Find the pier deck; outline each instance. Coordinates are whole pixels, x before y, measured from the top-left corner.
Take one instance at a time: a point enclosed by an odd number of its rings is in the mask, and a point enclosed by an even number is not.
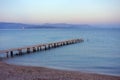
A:
[[[0,50],[0,54],[6,54],[7,59],[9,57],[14,57],[14,55],[22,55],[23,53],[24,52],[29,53],[38,52],[36,51],[46,50],[52,48],[54,48],[62,46],[76,43],[82,42],[85,40],[81,39],[74,39],[70,40],[67,40],[58,42],[48,43],[44,44],[40,44],[29,46],[19,48],[15,48],[4,50]],[[16,52],[17,50],[17,54]]]

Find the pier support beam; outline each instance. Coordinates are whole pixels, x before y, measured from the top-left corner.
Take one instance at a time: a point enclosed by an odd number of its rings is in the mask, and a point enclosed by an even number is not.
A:
[[[13,51],[10,51],[10,52],[11,57],[15,56],[13,55]]]
[[[22,49],[17,50],[20,52],[17,54],[22,55]]]
[[[18,52],[19,55],[22,55],[22,49],[19,49]]]
[[[39,46],[39,50],[41,51],[42,50],[42,46]]]
[[[56,48],[56,43],[53,43],[53,48]]]
[[[56,47],[58,47],[58,43],[56,43]]]
[[[38,52],[40,50],[38,45],[37,50]]]
[[[9,52],[6,52],[6,56],[8,59],[9,55]]]
[[[27,53],[30,53],[30,48],[27,48]]]
[[[47,45],[44,45],[44,49],[47,50]]]
[[[63,42],[63,45],[66,45],[66,42]]]
[[[51,44],[48,44],[48,49],[52,48],[51,47]]]
[[[36,48],[34,46],[33,48],[33,52],[36,52]]]
[[[52,43],[52,48],[54,48],[54,43]]]
[[[66,43],[67,46],[69,44],[67,40]]]

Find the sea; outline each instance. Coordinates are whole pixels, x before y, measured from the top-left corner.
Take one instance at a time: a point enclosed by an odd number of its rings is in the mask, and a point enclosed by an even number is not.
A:
[[[49,50],[36,52],[37,53],[33,53],[21,56],[17,56],[13,58],[9,58],[4,60],[4,62],[11,64],[29,66],[45,67],[50,68],[64,70],[87,72],[94,73],[120,76],[120,28],[116,29],[117,28],[88,28],[82,29],[76,28],[66,29],[62,28],[62,29],[53,28],[51,29],[16,29],[0,30],[0,50],[3,50],[13,48],[23,47],[27,46],[32,45],[47,43],[62,41],[72,39],[80,38],[84,39],[84,42],[60,47],[58,48],[54,48]],[[5,56],[2,54],[0,54],[1,58]]]

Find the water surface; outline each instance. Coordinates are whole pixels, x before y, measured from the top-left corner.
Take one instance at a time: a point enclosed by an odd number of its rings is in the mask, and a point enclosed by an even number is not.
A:
[[[20,47],[37,44],[44,43],[54,42],[59,41],[78,38],[83,38],[85,41],[82,43],[75,44],[61,47],[59,48],[51,49],[46,51],[42,51],[30,54],[31,55],[23,55],[25,56],[11,58],[5,61],[5,62],[13,64],[23,65],[40,66],[53,68],[69,70],[73,70],[80,71],[98,73],[102,74],[115,75],[120,75],[120,34],[120,29],[41,29],[37,30],[0,30],[0,50],[11,48]]]

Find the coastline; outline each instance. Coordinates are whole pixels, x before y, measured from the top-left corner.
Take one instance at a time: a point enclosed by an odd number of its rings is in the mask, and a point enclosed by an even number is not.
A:
[[[76,71],[72,71],[60,70],[47,68],[41,67],[24,66],[20,66],[16,65],[8,64],[1,61],[0,62],[0,80],[120,80],[120,76],[114,76],[106,75],[91,73],[85,73]]]

